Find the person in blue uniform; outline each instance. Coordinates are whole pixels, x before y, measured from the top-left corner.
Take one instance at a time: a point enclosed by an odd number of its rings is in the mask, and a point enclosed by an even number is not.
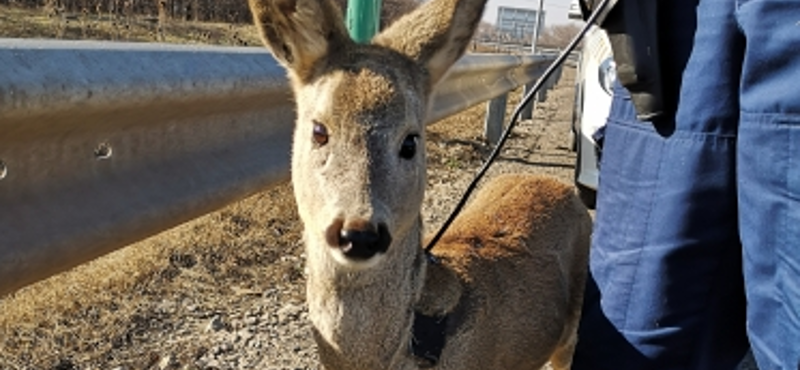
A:
[[[573,370],[720,370],[735,369],[750,347],[760,370],[800,369],[800,2],[792,0],[618,0],[600,24],[608,32],[617,65],[618,80],[604,136],[595,225],[590,260],[590,273]],[[592,0],[582,0],[586,11],[595,6]]]

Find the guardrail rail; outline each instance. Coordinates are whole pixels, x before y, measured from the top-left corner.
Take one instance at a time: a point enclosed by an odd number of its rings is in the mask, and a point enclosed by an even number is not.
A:
[[[214,210],[289,179],[290,148],[294,109],[284,71],[263,48],[250,48],[17,39],[0,39],[0,297],[17,289]],[[429,119],[430,123],[505,93],[537,78],[554,58],[550,56],[469,55],[461,60],[437,89]]]

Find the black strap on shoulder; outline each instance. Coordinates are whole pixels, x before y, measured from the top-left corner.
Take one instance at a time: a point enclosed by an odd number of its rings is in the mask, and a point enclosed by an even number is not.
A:
[[[420,368],[431,368],[437,364],[446,343],[446,330],[447,316],[430,316],[415,312],[412,330],[412,335],[410,348],[412,353],[417,358],[417,363]]]

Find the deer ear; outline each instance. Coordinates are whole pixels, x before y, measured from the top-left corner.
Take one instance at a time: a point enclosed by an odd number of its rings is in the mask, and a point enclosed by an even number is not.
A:
[[[255,24],[265,45],[272,51],[273,56],[291,72],[300,82],[304,82],[313,77],[316,66],[328,55],[330,50],[335,50],[350,41],[339,9],[327,0],[248,0],[253,15]]]
[[[414,59],[429,72],[431,87],[444,77],[447,71],[463,54],[473,36],[481,18],[486,0],[430,0],[411,13],[403,17],[373,39],[373,43],[393,49]]]

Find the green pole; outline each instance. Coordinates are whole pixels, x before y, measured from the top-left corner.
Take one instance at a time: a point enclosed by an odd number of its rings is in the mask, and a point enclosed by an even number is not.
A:
[[[349,0],[347,5],[346,24],[351,37],[358,43],[368,43],[374,35],[378,32],[380,24],[380,13],[382,0]]]

